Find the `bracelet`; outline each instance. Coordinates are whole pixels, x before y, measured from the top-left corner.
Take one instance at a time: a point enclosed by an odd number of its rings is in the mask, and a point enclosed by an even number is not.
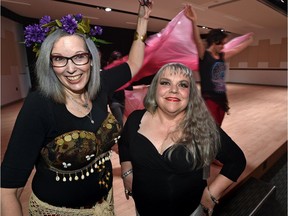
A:
[[[219,204],[219,200],[218,200],[210,193],[209,186],[207,186],[207,189],[211,199],[215,205],[218,204]]]
[[[121,175],[122,179],[126,178],[126,177],[132,173],[133,173],[133,169],[131,169],[125,172]]]
[[[212,216],[213,212],[213,210],[206,207],[202,204],[200,203],[201,206],[205,215],[206,216]]]
[[[147,37],[147,33],[143,34],[145,35],[140,36],[138,35],[140,34],[136,31],[134,35],[134,40],[138,40],[139,37],[140,37],[141,40],[144,44]]]

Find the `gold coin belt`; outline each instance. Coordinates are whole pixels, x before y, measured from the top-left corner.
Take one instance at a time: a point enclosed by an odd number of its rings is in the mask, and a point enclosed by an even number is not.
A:
[[[55,180],[58,181],[62,180],[64,182],[69,181],[78,181],[79,179],[83,180],[91,174],[95,172],[102,172],[105,167],[105,162],[109,160],[111,160],[110,159],[112,155],[112,151],[110,149],[110,151],[103,153],[94,159],[91,163],[84,167],[83,168],[72,171],[61,171],[55,168],[51,167],[50,166],[50,170],[54,171],[56,173],[56,177]],[[107,180],[109,180],[111,173],[107,171],[106,176]],[[100,180],[98,184],[104,185],[105,183]],[[62,174],[62,179],[60,177]]]

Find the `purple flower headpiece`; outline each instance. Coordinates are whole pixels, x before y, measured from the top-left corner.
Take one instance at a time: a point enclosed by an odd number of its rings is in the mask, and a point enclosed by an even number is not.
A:
[[[53,32],[57,29],[61,29],[69,34],[80,33],[85,35],[91,38],[94,43],[98,46],[100,44],[108,44],[109,42],[96,38],[96,35],[102,35],[103,29],[99,26],[94,26],[93,29],[90,25],[90,19],[84,19],[81,14],[74,15],[68,14],[60,19],[52,20],[50,16],[45,16],[41,18],[39,24],[33,24],[25,27],[24,33],[25,39],[25,44],[28,48],[33,45],[33,51],[38,55],[41,45],[47,36]]]

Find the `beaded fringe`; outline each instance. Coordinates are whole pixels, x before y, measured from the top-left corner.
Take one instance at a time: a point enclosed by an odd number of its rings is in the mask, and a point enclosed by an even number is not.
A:
[[[72,171],[64,171],[51,167],[49,169],[55,172],[56,172],[56,176],[55,180],[60,182],[61,178],[60,176],[62,175],[62,181],[65,182],[66,182],[68,178],[69,181],[74,181],[72,180],[78,181],[79,179],[83,180],[91,174],[95,172],[96,171],[101,172],[105,167],[105,165],[104,165],[106,161],[110,160],[110,159],[112,155],[112,151],[111,150],[109,151],[104,153],[95,158],[90,164],[85,167],[84,168]],[[109,172],[108,175],[111,175]]]

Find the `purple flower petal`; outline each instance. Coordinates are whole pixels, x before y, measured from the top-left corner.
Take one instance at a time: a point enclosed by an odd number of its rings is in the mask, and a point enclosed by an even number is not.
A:
[[[49,16],[43,16],[40,20],[40,22],[39,22],[41,26],[46,24],[50,22],[51,22],[51,17]]]
[[[74,34],[77,29],[77,22],[73,15],[69,14],[68,15],[63,17],[60,21],[61,21],[63,30],[64,30],[68,33],[70,34]]]

